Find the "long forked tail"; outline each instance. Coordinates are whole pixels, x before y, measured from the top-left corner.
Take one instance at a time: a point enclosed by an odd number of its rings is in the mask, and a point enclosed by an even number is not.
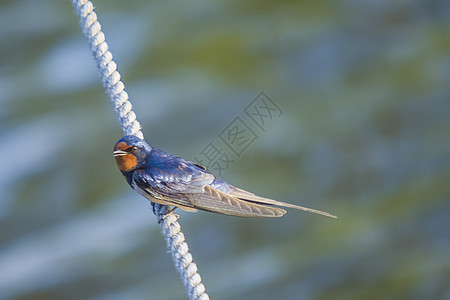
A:
[[[266,200],[271,200],[270,202],[274,201],[272,202],[274,203],[265,202],[268,204],[272,204],[280,206],[292,208],[305,211],[314,213],[333,218],[337,218],[338,217],[327,212],[322,211],[301,206],[291,204],[273,200],[272,199],[268,199]]]
[[[275,200],[258,196],[254,194],[238,188],[234,187],[230,192],[230,195],[242,200],[250,201],[255,203],[265,205],[263,204],[275,205],[285,207],[292,208],[305,211],[314,213],[333,218],[337,218],[336,216],[331,214],[327,212],[322,211],[301,206],[296,205]]]

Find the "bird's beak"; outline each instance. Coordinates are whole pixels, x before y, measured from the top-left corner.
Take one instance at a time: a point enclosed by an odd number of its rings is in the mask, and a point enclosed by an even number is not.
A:
[[[112,153],[114,153],[114,157],[128,155],[129,153],[125,151],[121,150],[117,150]]]

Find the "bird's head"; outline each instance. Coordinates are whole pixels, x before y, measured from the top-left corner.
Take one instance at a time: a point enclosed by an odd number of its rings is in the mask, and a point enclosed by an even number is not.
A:
[[[144,165],[147,155],[152,149],[145,141],[135,136],[128,135],[122,138],[115,144],[114,149],[114,155],[115,159],[120,171],[125,172],[129,172],[134,170]]]

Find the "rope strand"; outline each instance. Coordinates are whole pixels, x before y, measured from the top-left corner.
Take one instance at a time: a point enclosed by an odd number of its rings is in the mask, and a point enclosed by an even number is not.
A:
[[[134,135],[142,139],[144,138],[139,122],[137,120],[124,85],[120,78],[120,74],[117,70],[117,65],[113,60],[112,54],[108,49],[104,34],[101,30],[101,26],[94,11],[94,7],[92,2],[87,0],[71,0],[80,22],[82,31],[88,40],[107,94],[112,103],[123,131],[125,135]],[[193,257],[189,252],[189,248],[178,222],[179,215],[170,212],[167,206],[156,204],[152,202],[154,212],[158,219],[162,231],[173,259],[175,267],[180,275],[190,300],[208,300],[209,296],[206,292],[196,265],[193,261]]]

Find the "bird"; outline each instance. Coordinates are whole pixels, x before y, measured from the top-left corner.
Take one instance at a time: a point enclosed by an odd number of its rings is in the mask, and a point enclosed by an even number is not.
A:
[[[132,189],[152,202],[194,212],[200,210],[226,215],[245,217],[280,217],[286,214],[286,210],[277,206],[296,209],[336,218],[336,216],[326,212],[274,200],[258,196],[252,193],[236,187],[213,175],[203,166],[165,152],[157,148],[152,147],[139,137],[132,135],[126,135],[115,143],[113,154],[119,169]]]

